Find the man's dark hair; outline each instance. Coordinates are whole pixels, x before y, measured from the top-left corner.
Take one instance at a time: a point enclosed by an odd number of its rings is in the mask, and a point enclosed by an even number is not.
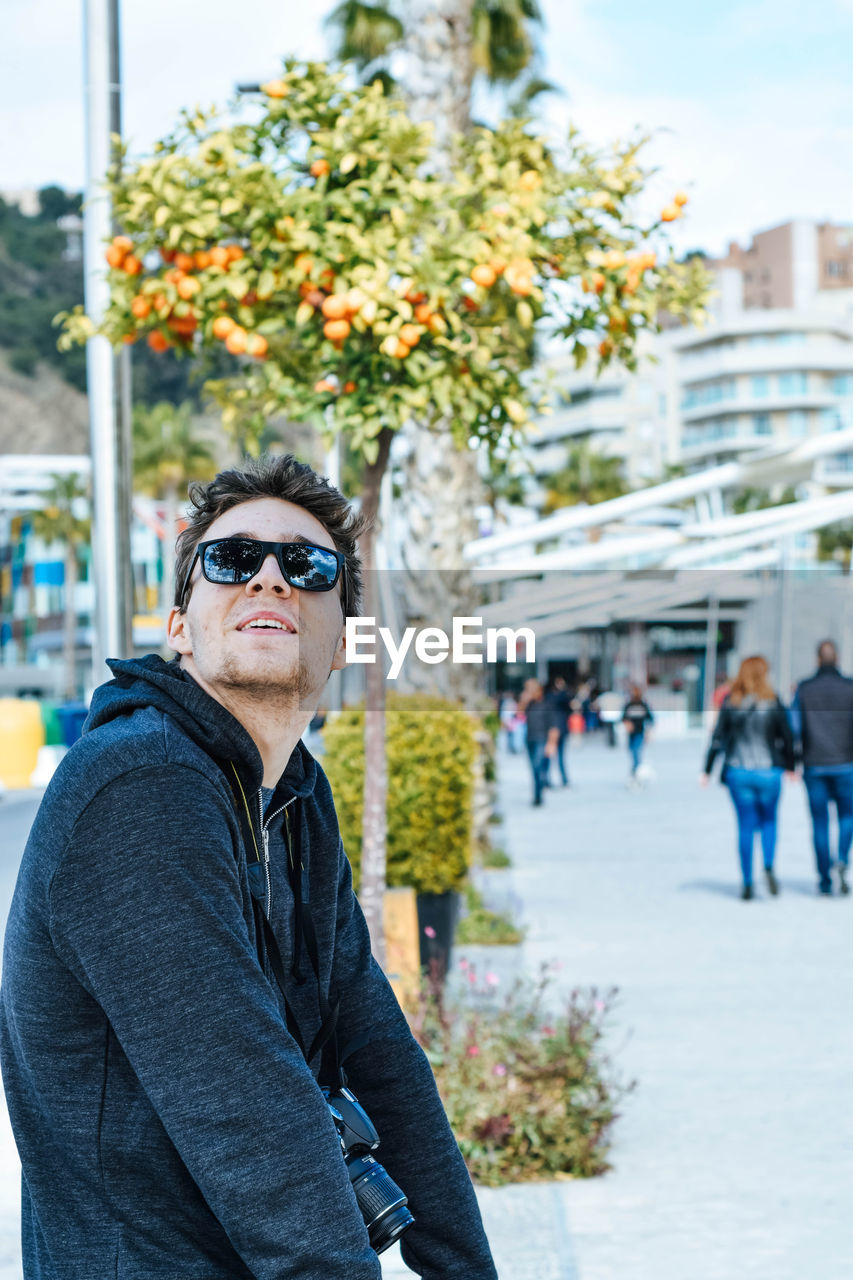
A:
[[[192,507],[187,526],[176,539],[175,605],[185,612],[189,590],[182,601],[179,595],[197,547],[215,520],[225,512],[246,502],[268,497],[288,501],[306,510],[322,524],[345,559],[342,605],[345,615],[358,614],[362,596],[361,560],[356,550],[357,540],[367,527],[367,521],[329,481],[290,454],[269,455],[247,460],[242,467],[221,472],[209,483],[194,482],[188,489]]]
[[[819,665],[823,667],[837,667],[838,659],[837,649],[835,643],[831,640],[826,639],[819,644],[817,650],[817,656]]]

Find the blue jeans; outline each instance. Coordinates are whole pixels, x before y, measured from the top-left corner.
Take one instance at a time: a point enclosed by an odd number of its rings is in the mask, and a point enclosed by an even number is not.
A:
[[[628,746],[632,761],[631,774],[632,776],[636,775],[637,770],[642,761],[642,754],[644,743],[644,733],[641,731],[628,734]]]
[[[831,861],[829,837],[829,802],[834,800],[838,821],[838,862],[849,865],[850,848],[853,841],[853,765],[836,770],[805,769],[804,776],[812,820],[814,846],[818,872],[822,886],[829,886]]]
[[[760,832],[765,870],[773,869],[777,832],[777,812],[781,789],[782,770],[778,768],[755,770],[726,767],[725,780],[730,792],[738,820],[738,846],[744,885],[751,885],[754,836]]]
[[[562,782],[564,786],[568,785],[568,777],[565,760],[565,751],[568,738],[568,730],[561,732],[557,743],[556,754],[556,761],[560,774]],[[547,759],[544,771],[545,778],[548,779],[550,775],[550,767],[551,761]]]
[[[527,749],[531,767],[534,790],[534,803],[541,803],[542,792],[545,785],[550,762],[545,753],[546,741],[533,741],[527,740]]]

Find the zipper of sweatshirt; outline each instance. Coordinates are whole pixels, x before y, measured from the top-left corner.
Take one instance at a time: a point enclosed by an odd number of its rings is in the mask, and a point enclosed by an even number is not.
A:
[[[257,793],[264,853],[264,865],[266,892],[265,915],[270,919],[271,901],[271,885],[269,839],[268,827],[272,820],[287,809],[296,797],[292,797],[264,820],[262,790]],[[288,854],[292,862],[292,855],[290,851],[290,844],[288,840]]]

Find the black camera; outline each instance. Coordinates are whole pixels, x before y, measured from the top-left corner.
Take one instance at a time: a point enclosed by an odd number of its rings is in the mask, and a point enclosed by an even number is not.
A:
[[[380,1163],[370,1153],[380,1145],[376,1129],[352,1092],[346,1086],[335,1089],[324,1087],[322,1091],[329,1107],[340,1141],[343,1155],[354,1191],[368,1231],[371,1246],[378,1255],[391,1246],[415,1221],[407,1206],[407,1198]]]

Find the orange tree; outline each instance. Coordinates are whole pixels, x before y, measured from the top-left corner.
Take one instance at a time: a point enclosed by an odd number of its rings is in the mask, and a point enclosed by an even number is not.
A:
[[[434,158],[431,126],[413,124],[402,104],[385,96],[379,83],[360,88],[326,64],[285,62],[281,75],[265,85],[252,119],[234,124],[211,113],[184,113],[177,128],[138,163],[123,159],[110,180],[115,215],[123,230],[105,249],[112,297],[100,328],[115,344],[144,340],[155,350],[196,356],[205,348],[224,346],[234,359],[234,375],[209,384],[228,428],[260,432],[271,414],[312,421],[325,436],[340,434],[364,461],[362,508],[374,517],[393,434],[413,420],[490,450],[518,445],[539,406],[530,372],[537,330],[570,342],[576,361],[633,363],[637,335],[655,326],[661,310],[693,317],[701,307],[705,281],[698,264],[678,265],[668,249],[663,224],[681,215],[682,192],[651,223],[641,224],[631,212],[647,178],[636,142],[604,155],[589,150],[573,132],[559,149],[516,119],[457,139],[451,169]],[[368,674],[367,758],[362,899],[379,950],[384,858],[384,757],[381,720],[383,677],[378,663]],[[80,310],[65,316],[61,345],[86,340],[94,327]],[[369,535],[363,549],[369,584],[374,552]]]

